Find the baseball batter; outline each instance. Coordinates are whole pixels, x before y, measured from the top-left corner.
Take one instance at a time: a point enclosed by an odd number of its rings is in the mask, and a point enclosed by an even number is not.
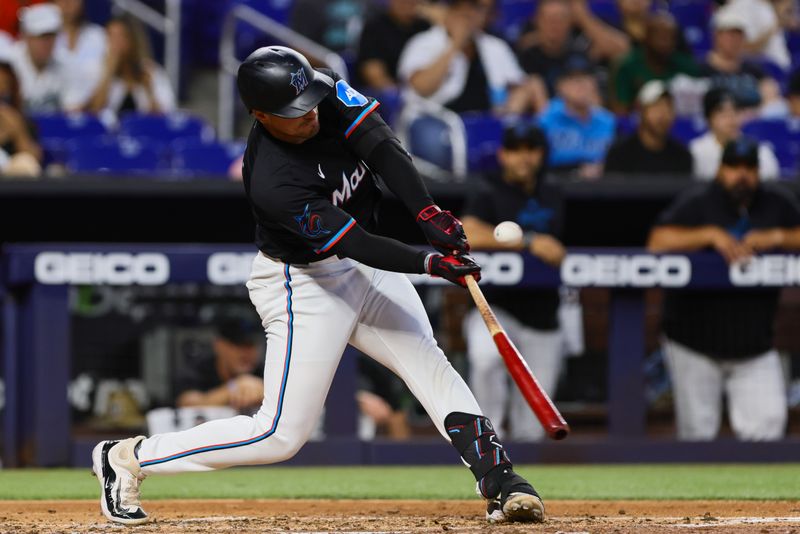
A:
[[[93,470],[101,485],[101,508],[108,520],[134,525],[148,520],[140,502],[139,486],[145,476],[279,462],[288,459],[302,447],[315,426],[342,353],[348,342],[400,376],[425,408],[441,434],[450,441],[477,480],[477,491],[487,500],[487,520],[543,521],[545,508],[533,487],[513,471],[510,459],[464,381],[436,344],[423,305],[404,273],[431,274],[463,286],[465,276],[478,275],[481,268],[464,255],[469,249],[459,221],[435,205],[405,150],[376,111],[380,103],[357,92],[332,71],[312,68],[304,56],[291,49],[276,46],[257,49],[240,66],[237,79],[240,96],[254,118],[243,163],[244,185],[256,223],[257,253],[247,286],[267,336],[263,403],[255,415],[208,422],[186,431],[98,443],[93,452]],[[376,184],[377,174],[414,215],[428,240],[440,253],[422,252],[401,242],[372,234],[380,192]]]

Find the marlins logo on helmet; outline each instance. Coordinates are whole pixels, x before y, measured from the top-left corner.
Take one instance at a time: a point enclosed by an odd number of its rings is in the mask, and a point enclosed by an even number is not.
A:
[[[291,78],[290,83],[295,89],[298,95],[305,89],[308,84],[308,80],[302,67],[293,73],[290,73]]]

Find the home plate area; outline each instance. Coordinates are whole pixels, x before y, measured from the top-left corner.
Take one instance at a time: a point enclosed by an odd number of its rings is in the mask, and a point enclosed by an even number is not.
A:
[[[633,532],[639,533],[742,532],[800,534],[800,503],[793,501],[552,501],[546,502],[548,521],[540,525],[523,524],[487,525],[482,518],[481,501],[431,500],[166,500],[145,502],[152,519],[150,523],[136,527],[123,527],[109,523],[101,516],[96,501],[0,501],[0,534],[22,532],[66,532],[71,533],[121,531],[152,532],[375,532],[403,532],[416,533],[439,532],[476,532],[488,529],[494,532],[588,533],[595,534]]]

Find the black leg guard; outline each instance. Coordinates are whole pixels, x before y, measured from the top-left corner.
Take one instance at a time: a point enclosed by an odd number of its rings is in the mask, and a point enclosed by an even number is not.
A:
[[[504,500],[512,492],[519,491],[536,494],[532,487],[521,477],[512,471],[513,465],[498,438],[490,421],[486,417],[454,411],[446,417],[444,422],[447,433],[464,462],[468,464],[478,483],[478,490],[484,498],[493,499],[499,496]]]

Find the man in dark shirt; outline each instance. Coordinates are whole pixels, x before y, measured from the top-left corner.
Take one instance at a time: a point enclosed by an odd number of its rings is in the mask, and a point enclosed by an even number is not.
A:
[[[722,7],[713,18],[714,36],[713,45],[700,68],[699,76],[711,78],[712,88],[726,89],[734,94],[738,108],[756,108],[762,104],[762,86],[775,81],[768,78],[759,66],[745,59],[746,49],[746,33],[748,21],[739,12],[728,7]],[[770,95],[766,87],[764,87],[765,94]]]
[[[690,179],[692,170],[692,158],[689,150],[669,134],[675,119],[673,99],[664,82],[657,80],[651,80],[642,87],[637,98],[639,110],[639,123],[637,131],[615,142],[610,148],[605,160],[605,175],[634,175],[645,177],[662,174]]]
[[[529,124],[522,123],[505,131],[502,146],[498,153],[501,169],[498,175],[490,176],[485,187],[476,187],[468,198],[463,215],[464,230],[473,246],[483,249],[528,251],[547,263],[557,267],[564,258],[565,250],[557,238],[561,228],[561,201],[556,191],[543,182],[546,165],[547,142],[543,131]],[[561,338],[557,314],[560,293],[555,289],[531,290],[486,288],[485,294],[495,313],[546,391],[553,395],[560,371],[562,359]],[[540,440],[544,434],[517,388],[510,388],[507,373],[477,310],[472,310],[465,320],[465,330],[470,366],[471,386],[479,403],[487,415],[499,422],[507,417],[510,437],[518,441]],[[507,220],[514,221],[523,228],[524,236],[519,242],[501,243],[494,238],[493,230],[496,225]]]
[[[232,318],[220,321],[212,345],[212,350],[184,363],[177,371],[175,392],[176,396],[175,405],[179,408],[193,406],[230,406],[238,410],[256,408],[262,403],[264,386],[259,366],[262,361],[260,354],[260,328],[243,319]]]
[[[727,396],[730,423],[738,438],[744,440],[777,440],[784,435],[787,415],[786,389],[781,362],[773,346],[773,325],[780,290],[774,288],[731,291],[666,291],[663,320],[666,360],[672,379],[679,438],[687,440],[710,440],[717,435],[720,425],[723,395]],[[774,185],[760,183],[758,172],[759,145],[751,139],[743,138],[726,144],[717,178],[711,183],[687,192],[662,214],[649,239],[648,247],[652,252],[692,251],[706,249],[716,250],[730,263],[745,261],[753,254],[778,249],[790,251],[800,250],[800,206],[794,196]]]
[[[408,40],[413,36],[428,29],[430,25],[426,20],[418,15],[420,0],[390,0],[385,10],[378,12],[366,22],[361,34],[356,70],[361,83],[370,89],[381,90],[393,89],[397,87],[397,67],[400,56]]]

